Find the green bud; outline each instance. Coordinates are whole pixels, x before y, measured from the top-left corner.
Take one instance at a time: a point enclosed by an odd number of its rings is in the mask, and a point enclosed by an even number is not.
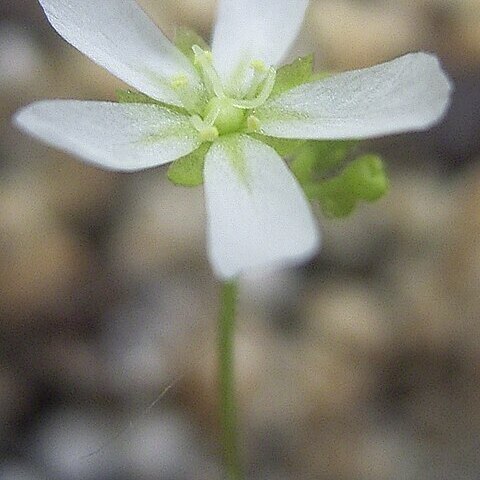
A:
[[[344,161],[350,150],[355,146],[356,142],[352,141],[307,141],[299,148],[291,165],[291,169],[301,183],[317,180]]]
[[[389,184],[383,163],[381,158],[376,155],[370,154],[359,157],[346,167],[342,175],[346,186],[352,193],[357,198],[372,202],[384,196],[388,189]]]
[[[355,196],[346,187],[344,180],[341,176],[318,183],[307,184],[303,186],[306,194],[311,200],[317,200],[320,204],[322,210],[327,217],[334,218],[340,218],[345,217],[351,214],[355,208],[356,204]]]

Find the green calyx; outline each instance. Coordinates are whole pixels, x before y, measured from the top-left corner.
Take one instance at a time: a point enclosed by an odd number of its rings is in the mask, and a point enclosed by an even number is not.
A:
[[[320,178],[316,175],[323,174],[330,168],[334,167],[338,168],[339,163],[344,162],[351,148],[351,142],[308,142],[312,143],[302,150],[291,165],[309,200],[318,201],[325,215],[331,218],[342,218],[351,214],[361,201],[373,202],[383,197],[388,191],[389,183],[383,162],[377,155],[369,154],[363,155],[355,159],[348,164],[334,176]],[[324,143],[330,143],[329,148],[330,154],[326,153]],[[319,157],[315,156],[322,150],[324,155]]]

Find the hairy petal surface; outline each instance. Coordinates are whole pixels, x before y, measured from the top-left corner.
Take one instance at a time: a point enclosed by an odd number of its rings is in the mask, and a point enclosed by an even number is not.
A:
[[[135,171],[163,164],[188,154],[199,146],[198,135],[191,125],[189,118],[156,105],[134,104],[126,104],[69,100],[53,100],[34,103],[20,110],[14,117],[14,121],[21,129],[46,143],[75,155],[88,162],[107,169],[125,171]]]
[[[381,136],[389,134],[427,129],[440,120],[449,106],[452,85],[435,56],[427,53],[415,53],[403,56],[392,61],[368,68],[339,74],[320,81],[304,84],[289,91],[261,107],[256,113],[262,125],[262,132],[268,135],[289,138],[316,139],[360,139]]]
[[[181,74],[187,76],[193,86],[200,89],[200,82],[197,73],[185,56],[173,46],[134,0],[39,0],[51,24],[64,39],[94,61],[131,86],[153,98],[169,104],[183,106],[170,84],[171,78]]]
[[[218,17],[213,37],[212,49],[216,68],[226,83],[231,81],[240,65],[248,67],[252,59],[262,60],[266,65],[275,65],[280,62],[298,33],[302,24],[309,0],[219,0]]]
[[[284,162],[272,148],[247,136],[235,136],[225,137],[213,144],[206,156],[204,172],[206,203],[208,222],[208,245],[210,259],[215,272],[222,280],[235,277],[245,270],[258,267],[280,266],[304,261],[313,255],[319,247],[319,233],[308,203],[301,188]]]

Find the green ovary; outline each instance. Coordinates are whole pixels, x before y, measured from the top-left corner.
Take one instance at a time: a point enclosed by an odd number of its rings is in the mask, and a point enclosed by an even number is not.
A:
[[[220,135],[237,132],[245,125],[245,111],[232,105],[231,99],[224,97],[225,98],[213,97],[208,103],[205,110],[203,118],[205,120],[209,118],[215,118],[213,124],[217,129]]]

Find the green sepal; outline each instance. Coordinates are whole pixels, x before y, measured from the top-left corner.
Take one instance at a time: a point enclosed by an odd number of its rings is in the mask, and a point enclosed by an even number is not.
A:
[[[275,82],[270,98],[273,98],[295,87],[307,83],[311,80],[313,73],[313,54],[296,59],[294,62],[283,66],[277,70]]]
[[[176,160],[170,164],[167,172],[167,176],[170,181],[176,185],[191,187],[201,185],[203,182],[203,171],[205,159],[205,156],[210,146],[208,143],[204,143],[199,148],[187,155]]]
[[[388,190],[389,184],[383,161],[379,156],[372,154],[362,156],[355,160],[346,167],[342,175],[346,185],[356,197],[366,201],[372,202],[384,196]]]
[[[339,165],[344,161],[351,149],[358,143],[354,141],[333,141],[308,141],[303,144],[296,153],[295,157],[290,166],[293,172],[301,184],[305,183],[314,182]]]
[[[310,82],[313,82],[323,80],[333,75],[333,73],[332,72],[324,71],[320,71],[313,74],[310,79]]]
[[[288,157],[294,154],[305,142],[305,140],[293,139],[288,139],[273,137],[257,133],[250,133],[249,135],[257,140],[262,142],[266,144],[272,148],[282,157]]]
[[[343,177],[339,176],[319,183],[314,183],[302,185],[307,196],[311,200],[315,200],[319,202],[323,212],[327,217],[334,218],[342,218],[348,216],[354,211],[357,202],[355,197],[351,191],[347,188]]]
[[[140,92],[129,90],[117,89],[116,92],[117,102],[122,103],[151,104],[160,106],[174,112],[185,114],[186,110],[180,107],[164,103],[154,99]]]
[[[175,33],[174,40],[174,44],[194,65],[195,56],[192,47],[197,44],[203,50],[207,51],[210,49],[208,45],[203,38],[199,35],[193,30],[185,28],[178,28]]]
[[[130,90],[116,89],[116,96],[119,103],[132,103],[153,104],[160,104],[162,103],[142,93]]]

